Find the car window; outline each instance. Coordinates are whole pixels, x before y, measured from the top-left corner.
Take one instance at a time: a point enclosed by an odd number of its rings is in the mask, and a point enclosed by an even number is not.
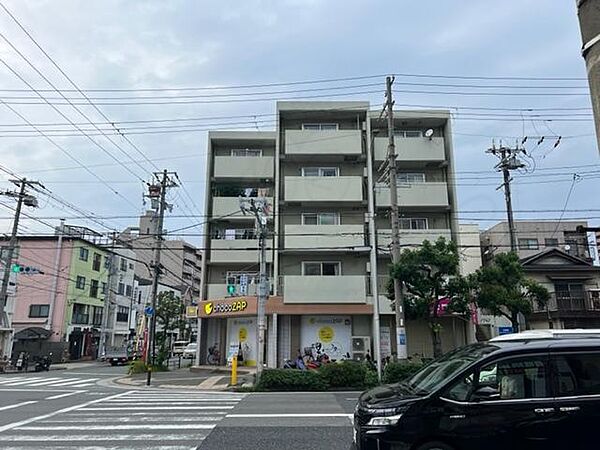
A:
[[[553,358],[553,367],[557,383],[557,395],[560,397],[586,395],[596,395],[600,394],[600,353],[589,353],[585,354],[574,354],[557,356]]]
[[[447,398],[458,401],[468,401],[473,399],[476,391],[481,388],[488,388],[488,395],[484,400],[501,400],[535,398],[547,397],[548,385],[547,367],[544,359],[540,357],[529,358],[507,359],[488,364],[477,371],[473,371],[462,377],[449,388],[444,395]],[[495,391],[495,395],[489,395],[489,388]]]

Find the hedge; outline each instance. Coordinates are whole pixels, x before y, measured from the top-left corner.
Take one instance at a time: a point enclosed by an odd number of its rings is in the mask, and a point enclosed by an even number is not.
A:
[[[363,388],[365,385],[365,378],[368,371],[366,365],[355,361],[345,361],[338,363],[330,363],[323,366],[318,370],[329,386],[333,388]]]
[[[409,377],[421,368],[423,367],[423,364],[419,362],[391,362],[386,365],[383,373],[382,380],[385,383],[395,383],[403,380]]]
[[[260,376],[259,381],[255,389],[259,391],[323,391],[328,389],[329,385],[318,371],[304,371],[296,369],[265,369]]]

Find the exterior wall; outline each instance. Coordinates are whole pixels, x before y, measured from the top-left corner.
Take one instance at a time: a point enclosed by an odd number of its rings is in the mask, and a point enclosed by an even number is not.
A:
[[[19,241],[20,250],[16,259],[21,265],[36,267],[42,270],[45,274],[27,275],[17,275],[16,279],[17,283],[14,305],[13,327],[16,331],[35,326],[45,328],[47,324],[47,318],[29,318],[30,305],[49,305],[51,301],[53,280],[56,276],[54,263],[56,254],[57,238],[49,238],[37,240],[23,239]],[[63,238],[62,250],[60,256],[56,289],[57,293],[52,316],[52,334],[49,341],[61,341],[65,332],[65,324],[64,320],[70,269],[72,250],[72,241]]]
[[[467,275],[475,272],[482,267],[481,250],[480,252],[479,226],[476,224],[459,224],[459,242],[461,258],[460,263],[460,273],[463,275]]]
[[[120,249],[115,251],[115,255],[113,257],[116,262],[115,275],[116,280],[111,288],[118,292],[110,297],[115,299],[115,304],[111,304],[108,320],[108,329],[110,336],[110,346],[120,346],[126,343],[130,331],[131,315],[135,316],[134,299],[135,251],[127,249]],[[128,318],[126,321],[117,321],[117,315],[119,308],[127,308]],[[121,282],[124,287],[124,293],[119,295],[119,285]],[[124,271],[121,260],[126,260],[126,265]],[[128,285],[131,290],[131,295],[127,295]]]

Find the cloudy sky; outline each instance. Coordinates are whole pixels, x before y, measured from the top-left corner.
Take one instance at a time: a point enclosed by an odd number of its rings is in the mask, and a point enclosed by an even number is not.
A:
[[[558,218],[566,203],[565,217],[587,217],[595,225],[600,214],[600,163],[595,140],[574,1],[522,0],[490,1],[441,0],[405,1],[312,0],[244,1],[132,1],[2,0],[4,4],[54,61],[97,106],[89,106],[78,92],[66,91],[62,94],[80,110],[69,105],[39,74],[59,89],[75,89],[5,12],[0,8],[0,153],[0,164],[19,175],[37,179],[60,198],[104,218],[108,229],[137,224],[134,217],[142,211],[143,182],[156,167],[177,171],[185,189],[172,190],[173,215],[202,214],[206,128],[271,129],[275,97],[311,97],[324,100],[333,93],[340,94],[330,99],[369,100],[378,109],[383,101],[384,76],[301,86],[287,82],[396,74],[396,104],[444,107],[452,110],[459,205],[463,222],[478,222],[483,227],[504,218],[502,192],[495,189],[501,177],[492,169],[496,159],[484,153],[494,138],[511,144],[527,135],[529,173],[515,174],[514,205],[518,218]],[[78,214],[40,195],[40,208],[27,213],[43,217],[72,216]],[[189,226],[202,218],[168,218],[168,229]],[[23,232],[49,231],[47,225],[25,220]],[[241,89],[183,89],[265,84],[282,85]],[[0,206],[1,229],[8,230],[11,210]],[[7,174],[0,175],[2,190],[10,187]],[[100,225],[76,219],[67,220],[105,230]],[[27,120],[52,138],[53,143],[27,124]],[[447,77],[500,77],[504,79],[454,78]],[[56,219],[44,219],[45,223],[56,224]]]

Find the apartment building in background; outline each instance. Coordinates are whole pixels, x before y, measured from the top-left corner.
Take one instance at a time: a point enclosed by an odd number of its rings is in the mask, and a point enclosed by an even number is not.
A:
[[[515,227],[517,242],[517,252],[527,276],[537,281],[547,288],[551,295],[548,305],[534,305],[534,312],[529,320],[531,328],[600,328],[600,267],[593,264],[597,251],[594,240],[589,238],[586,232],[577,231],[577,227],[587,227],[587,221],[524,221],[516,220]],[[507,222],[502,222],[481,233],[481,246],[484,265],[489,263],[495,254],[510,251],[510,242]]]
[[[182,239],[164,239],[163,244],[163,250],[161,256],[161,263],[164,268],[161,277],[161,282],[167,285],[176,287],[187,304],[197,303],[200,295],[201,274],[200,276],[202,258],[201,251],[196,247]],[[137,258],[140,262],[136,265],[135,274],[139,279],[152,280],[152,274],[149,267],[154,257],[155,237],[158,222],[155,210],[150,210],[141,216],[137,227],[130,227],[123,231],[118,238],[127,243],[134,249]]]
[[[268,320],[265,358],[269,367],[275,367],[307,348],[318,345],[333,358],[340,358],[347,353],[355,357],[364,357],[367,351],[372,352],[374,301],[378,300],[381,312],[382,355],[395,353],[394,313],[385,294],[390,258],[390,192],[378,170],[387,155],[387,127],[365,102],[278,102],[276,131],[209,132],[207,159],[206,215],[213,218],[205,226],[205,247],[203,252],[201,306],[201,358],[205,358],[208,347],[218,345],[225,356],[241,344],[246,364],[254,364],[256,356],[256,289],[258,281],[258,241],[254,229],[254,218],[240,212],[239,197],[266,197],[270,205],[267,267],[272,291],[266,306]],[[401,234],[401,245],[407,248],[441,237],[458,240],[456,213],[456,194],[451,180],[453,171],[452,136],[448,111],[396,111],[395,116]],[[409,354],[431,355],[430,333],[425,323],[409,321],[407,327]],[[465,322],[447,316],[443,332],[445,345],[449,348],[466,343],[468,332]],[[370,221],[374,221],[377,236],[369,234]]]

